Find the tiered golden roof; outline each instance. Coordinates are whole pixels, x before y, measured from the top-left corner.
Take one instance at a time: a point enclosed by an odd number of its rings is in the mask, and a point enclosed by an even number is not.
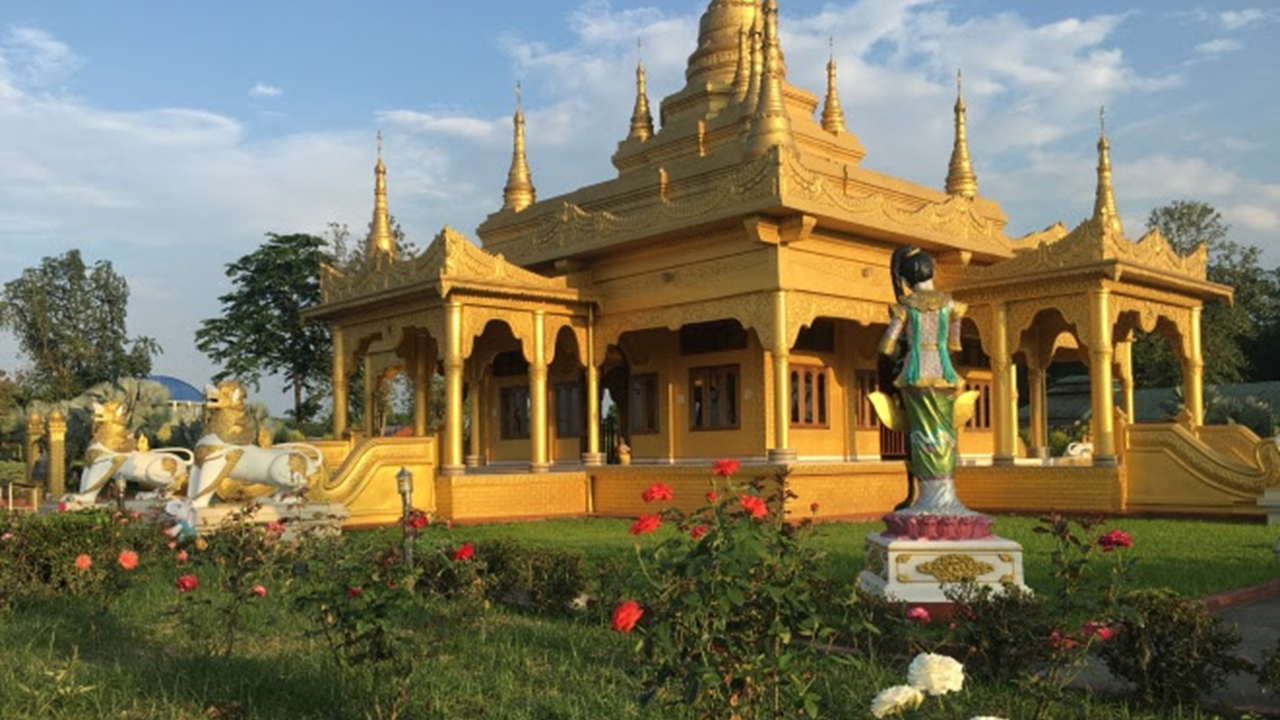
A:
[[[513,118],[514,134],[513,155],[507,183],[504,189],[504,209],[520,212],[536,201],[536,190],[532,183],[526,157],[525,136],[525,120],[521,104],[521,91],[518,83],[516,89],[516,110]]]
[[[828,132],[838,134],[845,132],[845,120],[838,96],[836,77],[836,64],[834,56],[834,43],[832,39],[832,50],[827,67],[827,89],[822,116],[822,128]]]
[[[630,132],[627,139],[633,139],[643,143],[647,141],[654,133],[653,119],[650,111],[646,88],[645,72],[642,59],[637,63],[636,76],[636,98],[631,121]]]
[[[949,165],[949,170],[945,185],[948,194],[971,198],[977,196],[977,177],[972,167],[967,143],[966,110],[962,94],[962,74],[957,70],[956,80],[957,90],[957,98],[954,109],[955,115],[955,135],[953,149]]]
[[[1098,152],[1097,185],[1093,219],[1109,232],[1122,233],[1122,224],[1117,208],[1111,181],[1111,166],[1109,154],[1110,145],[1105,133],[1105,108],[1101,108],[1099,113],[1100,125],[1100,133],[1097,148]]]
[[[394,257],[397,251],[395,238],[391,228],[387,197],[386,170],[382,155],[382,137],[380,131],[377,136],[377,162],[375,166],[375,201],[370,231],[366,243],[366,253],[371,256],[379,253],[389,257]]]

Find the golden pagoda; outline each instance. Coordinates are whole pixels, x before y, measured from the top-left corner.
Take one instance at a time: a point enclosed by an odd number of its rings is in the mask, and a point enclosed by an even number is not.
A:
[[[711,459],[734,456],[759,475],[783,472],[800,508],[818,501],[823,517],[874,517],[894,507],[905,486],[901,437],[879,426],[867,396],[878,388],[877,347],[893,300],[889,256],[898,244],[918,245],[938,260],[938,285],[970,305],[956,370],[982,395],[974,417],[960,439],[959,493],[972,508],[1029,510],[1246,512],[1266,484],[1280,482],[1280,468],[1241,460],[1253,438],[1201,427],[1199,319],[1202,301],[1231,297],[1231,289],[1206,281],[1204,249],[1182,258],[1154,231],[1135,243],[1125,236],[1115,206],[1106,134],[1099,141],[1097,210],[1069,233],[1061,223],[1022,238],[1010,238],[1001,206],[979,193],[968,142],[966,106],[957,91],[954,146],[944,189],[925,186],[868,169],[863,147],[838,106],[833,58],[820,118],[818,96],[788,82],[777,0],[712,0],[702,16],[682,89],[661,100],[655,126],[639,62],[634,107],[618,108],[613,121],[627,130],[612,158],[617,176],[552,198],[536,198],[526,157],[525,117],[518,101],[513,123],[513,158],[501,206],[478,227],[478,246],[447,227],[419,256],[325,274],[322,303],[306,314],[333,329],[335,401],[342,406],[353,368],[363,366],[367,399],[387,379],[404,372],[419,389],[413,438],[372,438],[374,427],[347,428],[345,408],[335,414],[332,493],[387,509],[385,483],[403,463],[427,474],[415,503],[458,520],[639,512],[641,489],[659,479],[700,499]],[[1164,332],[1183,359],[1188,410],[1180,424],[1134,425],[1128,347],[1138,330]],[[1064,461],[1047,459],[1045,370],[1057,359],[1087,363],[1093,387],[1092,456]],[[426,386],[438,371],[445,376],[445,421],[438,435],[426,432]],[[1029,387],[1031,418],[1027,442],[1018,431],[1018,386]],[[606,394],[617,410],[617,439],[603,441],[601,412]],[[631,465],[606,464],[610,443],[629,445]],[[1121,378],[1122,413],[1114,408],[1113,375]]]

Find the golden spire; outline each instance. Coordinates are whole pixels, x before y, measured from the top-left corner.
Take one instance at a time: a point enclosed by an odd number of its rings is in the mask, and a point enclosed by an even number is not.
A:
[[[782,84],[785,77],[785,69],[781,62],[778,40],[777,5],[775,0],[765,0],[763,10],[765,18],[762,46],[764,53],[759,101],[756,107],[747,141],[747,154],[752,157],[758,157],[768,152],[771,147],[778,145],[794,148],[794,140],[788,115],[783,99]]]
[[[1122,224],[1117,208],[1111,181],[1111,165],[1109,155],[1109,143],[1105,134],[1105,107],[1101,107],[1100,112],[1100,136],[1097,146],[1098,153],[1097,186],[1093,219],[1098,222],[1104,231],[1108,230],[1118,233],[1122,233]]]
[[[761,27],[763,15],[756,15],[752,27],[748,32],[749,51],[748,55],[749,65],[748,88],[746,99],[746,108],[748,113],[752,113],[758,103],[763,72],[763,55],[762,42],[763,32]]]
[[[733,84],[733,101],[740,103],[746,99],[750,87],[751,67],[751,61],[747,31],[745,25],[740,25],[738,29],[738,43],[737,60]]]
[[[966,108],[962,95],[962,75],[958,69],[956,77],[957,99],[954,107],[955,117],[955,136],[953,149],[949,165],[949,170],[945,183],[945,189],[948,194],[960,196],[971,199],[977,195],[977,178],[972,166],[967,144],[966,123]]]
[[[637,63],[636,77],[637,93],[631,123],[630,132],[627,139],[635,139],[645,143],[654,133],[653,121],[647,96],[645,74],[642,58]],[[642,40],[638,39],[637,44],[638,50],[642,51]]]
[[[375,203],[370,231],[366,243],[366,253],[371,256],[378,251],[394,257],[396,253],[396,241],[391,228],[387,199],[386,176],[386,169],[382,156],[382,137],[380,131],[377,135],[377,162],[375,166]]]
[[[525,122],[521,104],[521,88],[518,82],[516,88],[516,111],[513,119],[514,129],[514,143],[512,161],[504,191],[504,208],[519,212],[536,201],[536,191],[532,183],[525,155]]]
[[[834,58],[834,38],[828,38],[831,49],[829,61],[827,65],[827,90],[822,117],[822,127],[826,131],[837,135],[846,132],[843,112],[838,99],[836,76],[836,64]]]

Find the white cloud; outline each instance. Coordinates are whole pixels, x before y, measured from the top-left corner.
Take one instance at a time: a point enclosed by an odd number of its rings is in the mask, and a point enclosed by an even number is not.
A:
[[[12,26],[7,28],[0,42],[0,77],[8,83],[20,84],[26,87],[39,87],[56,82],[77,68],[81,61],[70,48],[41,29],[25,26]]]
[[[1277,15],[1277,11],[1273,9],[1248,8],[1244,9],[1224,11],[1219,14],[1218,18],[1224,28],[1229,31],[1236,30],[1260,23],[1275,19]]]
[[[1250,204],[1238,204],[1225,207],[1222,210],[1223,216],[1234,225],[1240,225],[1252,230],[1268,232],[1273,232],[1280,228],[1280,215],[1274,207],[1266,207]]]
[[[1228,38],[1219,38],[1217,39],[1201,43],[1195,46],[1195,51],[1201,55],[1213,57],[1221,55],[1225,53],[1237,51],[1243,48],[1243,44],[1236,40]]]
[[[259,82],[250,89],[248,93],[250,97],[267,98],[273,98],[281,96],[284,93],[280,87]]]

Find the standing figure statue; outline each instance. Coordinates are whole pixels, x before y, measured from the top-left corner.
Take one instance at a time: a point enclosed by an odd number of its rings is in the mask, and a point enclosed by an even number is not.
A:
[[[953,367],[948,351],[960,349],[961,318],[967,306],[933,287],[934,264],[930,256],[915,246],[902,246],[893,252],[891,270],[896,302],[891,308],[891,320],[881,343],[880,352],[895,359],[898,402],[883,393],[873,393],[871,400],[883,423],[906,434],[909,476],[919,486],[913,503],[884,517],[890,534],[914,538],[963,539],[989,536],[991,518],[967,509],[956,495],[954,479],[958,438],[957,431],[972,414],[977,391],[961,392],[964,383]]]

